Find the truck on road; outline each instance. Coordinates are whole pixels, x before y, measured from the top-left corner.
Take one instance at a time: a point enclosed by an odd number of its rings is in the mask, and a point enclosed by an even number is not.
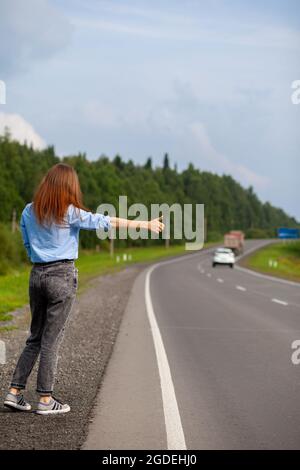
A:
[[[242,231],[232,230],[224,235],[224,247],[226,248],[230,248],[235,254],[236,255],[243,253],[244,245],[244,239],[245,237],[243,232]]]

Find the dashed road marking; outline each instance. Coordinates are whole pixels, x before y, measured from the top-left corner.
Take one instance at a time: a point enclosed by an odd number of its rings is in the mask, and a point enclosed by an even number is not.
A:
[[[246,291],[247,289],[245,287],[238,285],[236,285],[236,289],[242,291]]]
[[[274,298],[272,298],[272,302],[285,306],[288,306],[288,302],[278,299]]]
[[[224,280],[220,278],[217,278],[217,282],[222,283],[224,283]]]
[[[207,273],[207,277],[211,277],[212,276],[211,273]]]
[[[197,267],[197,268],[202,275],[203,273],[204,275],[205,271],[202,267],[200,263]]]

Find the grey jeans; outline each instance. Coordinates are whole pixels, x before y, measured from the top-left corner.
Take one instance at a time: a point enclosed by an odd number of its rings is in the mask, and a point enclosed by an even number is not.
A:
[[[21,389],[25,388],[27,380],[40,353],[40,359],[37,380],[37,392],[41,395],[47,395],[52,393],[54,385],[58,358],[58,352],[63,336],[64,330],[72,308],[76,295],[78,280],[78,272],[74,265],[74,261],[68,262],[58,262],[54,264],[44,265],[34,265],[31,271],[29,285],[30,308],[32,317],[31,321],[30,334],[26,342],[26,345],[19,359],[12,379],[11,386]]]

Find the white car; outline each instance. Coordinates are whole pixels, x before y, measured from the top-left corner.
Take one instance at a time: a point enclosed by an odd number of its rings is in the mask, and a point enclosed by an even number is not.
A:
[[[218,248],[214,253],[213,257],[212,266],[214,267],[217,265],[227,265],[231,267],[232,269],[234,266],[235,260],[235,256],[232,250],[228,248]]]

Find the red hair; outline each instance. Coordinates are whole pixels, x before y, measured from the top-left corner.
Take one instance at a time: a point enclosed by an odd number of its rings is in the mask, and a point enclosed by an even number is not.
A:
[[[38,221],[41,224],[54,222],[58,224],[63,224],[65,215],[69,205],[72,204],[79,209],[90,210],[83,206],[82,199],[82,194],[79,181],[78,176],[74,168],[66,164],[60,163],[53,166],[42,179],[35,193],[33,203],[34,211]]]

